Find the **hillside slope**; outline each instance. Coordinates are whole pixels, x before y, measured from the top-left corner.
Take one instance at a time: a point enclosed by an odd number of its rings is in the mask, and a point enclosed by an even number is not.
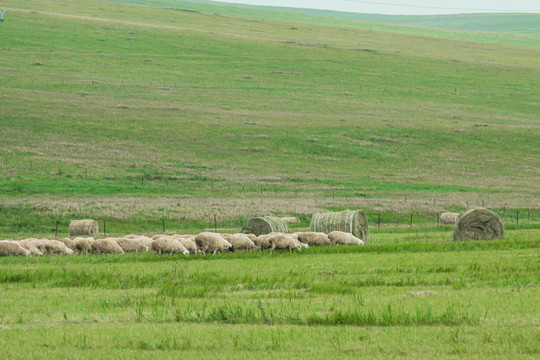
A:
[[[302,193],[314,198],[334,196],[388,198],[407,196],[421,198],[443,197],[447,203],[461,204],[474,197],[535,207],[540,191],[539,50],[334,27],[312,26],[135,6],[109,2],[76,0],[62,5],[46,0],[5,2],[11,11],[2,26],[3,48],[0,83],[1,187],[4,201],[44,196],[66,198],[76,196],[134,197],[177,196],[202,197],[259,194],[259,189],[278,197]]]
[[[109,0],[115,2],[156,7],[173,10],[202,12],[269,20],[290,22],[302,24],[321,25],[354,28],[368,30],[460,40],[473,41],[540,48],[540,14],[471,14],[424,16],[410,16],[363,14],[322,10],[281,7],[260,6],[217,2],[201,0],[182,1],[174,0]]]

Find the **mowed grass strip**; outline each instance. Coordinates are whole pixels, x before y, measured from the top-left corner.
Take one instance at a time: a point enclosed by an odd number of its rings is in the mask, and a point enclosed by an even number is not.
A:
[[[174,354],[210,356],[207,352],[234,357],[252,357],[264,351],[268,357],[294,356],[301,358],[317,356],[335,358],[350,356],[350,351],[358,351],[378,357],[404,355],[430,358],[435,351],[441,356],[532,356],[538,353],[537,337],[539,266],[537,244],[527,240],[500,241],[501,247],[468,247],[461,251],[399,252],[359,252],[327,253],[324,248],[305,253],[241,254],[185,258],[151,256],[147,254],[28,259],[0,258],[2,292],[0,322],[2,353],[10,358],[17,358],[16,340],[26,331],[36,336],[24,337],[28,356],[39,356],[38,352],[59,358],[66,355],[108,357],[123,351],[127,353],[140,352],[142,357],[152,356],[166,358]],[[408,235],[393,234],[405,241]]]

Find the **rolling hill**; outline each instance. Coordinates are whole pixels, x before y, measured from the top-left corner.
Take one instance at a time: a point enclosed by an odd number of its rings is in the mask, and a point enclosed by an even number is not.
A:
[[[1,199],[7,210],[19,206],[47,216],[95,215],[122,218],[161,216],[177,219],[207,215],[206,211],[218,211],[231,218],[262,212],[307,212],[320,207],[357,205],[406,211],[412,206],[434,205],[434,210],[486,201],[493,206],[537,207],[540,192],[539,49],[477,42],[478,33],[460,32],[475,41],[462,41],[349,27],[347,19],[342,27],[227,15],[207,4],[209,11],[127,5],[115,2],[75,0],[65,4],[44,0],[3,1],[10,10],[0,29],[4,40],[0,73]],[[254,199],[268,199],[263,211]],[[230,210],[240,198],[242,210]],[[207,199],[223,199],[214,204]]]

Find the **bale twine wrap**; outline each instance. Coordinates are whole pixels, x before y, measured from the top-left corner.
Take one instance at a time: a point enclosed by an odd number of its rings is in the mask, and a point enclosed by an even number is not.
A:
[[[71,220],[69,227],[69,232],[70,236],[89,235],[98,235],[98,224],[95,220],[89,219],[83,220]]]
[[[504,235],[504,226],[498,215],[484,208],[473,208],[466,211],[458,217],[454,229],[454,240],[462,241],[467,240],[485,240],[502,239]]]
[[[459,218],[459,213],[447,212],[442,212],[440,216],[440,223],[444,225],[453,225],[456,223],[458,216]]]
[[[369,242],[369,232],[367,218],[364,212],[360,210],[351,211],[350,209],[342,212],[334,212],[318,213],[313,215],[310,226],[310,230],[314,232],[322,232],[327,234],[333,231],[339,231],[351,233],[356,237],[367,243]]]
[[[275,217],[257,217],[249,220],[243,227],[241,232],[245,234],[253,234],[257,236],[268,234],[272,232],[277,232],[288,233],[289,231],[286,223],[282,219]]]

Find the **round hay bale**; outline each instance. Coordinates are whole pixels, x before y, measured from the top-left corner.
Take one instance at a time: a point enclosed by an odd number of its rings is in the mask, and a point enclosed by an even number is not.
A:
[[[70,222],[69,229],[70,236],[89,235],[98,235],[98,224],[95,220],[89,219],[83,220],[73,220]]]
[[[249,220],[243,227],[241,232],[245,234],[253,234],[258,236],[274,232],[289,233],[289,230],[286,223],[282,219],[275,217],[257,217]]]
[[[447,225],[453,225],[456,223],[458,216],[459,218],[459,213],[448,212],[444,212],[440,214],[440,224]]]
[[[327,234],[334,231],[338,231],[350,233],[365,243],[369,243],[369,232],[367,218],[364,212],[360,210],[351,211],[350,209],[342,212],[334,212],[318,213],[313,215],[310,226],[310,231],[315,232],[321,232]]]
[[[504,226],[498,215],[484,208],[473,208],[466,211],[458,217],[454,229],[454,240],[460,241],[471,240],[485,240],[502,239],[504,235]]]

